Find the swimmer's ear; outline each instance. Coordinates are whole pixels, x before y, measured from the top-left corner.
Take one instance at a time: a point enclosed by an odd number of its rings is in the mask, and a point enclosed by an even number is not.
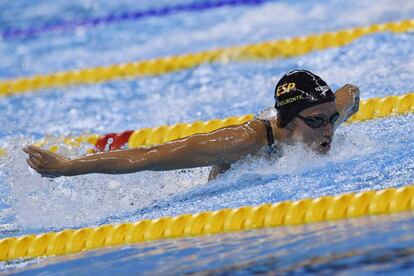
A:
[[[293,131],[295,127],[295,123],[293,119],[292,121],[288,123],[285,127],[285,129],[286,129],[291,132],[293,132]]]
[[[284,127],[285,133],[288,137],[292,136],[293,132],[294,129],[296,124],[295,125],[295,120],[293,120],[290,122]]]
[[[280,117],[277,117],[277,119],[276,124],[278,128],[282,128],[290,131],[293,131],[295,124],[293,119],[291,122],[290,122],[284,127],[282,127],[282,123]]]
[[[277,119],[276,123],[278,128],[282,128],[282,123],[279,115],[277,118]]]

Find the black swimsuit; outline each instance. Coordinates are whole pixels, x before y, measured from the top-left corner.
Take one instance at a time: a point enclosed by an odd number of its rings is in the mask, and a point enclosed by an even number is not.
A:
[[[266,132],[268,145],[267,152],[270,154],[275,152],[274,143],[275,142],[273,133],[271,125],[269,120],[265,119],[260,119],[264,124],[266,128]]]

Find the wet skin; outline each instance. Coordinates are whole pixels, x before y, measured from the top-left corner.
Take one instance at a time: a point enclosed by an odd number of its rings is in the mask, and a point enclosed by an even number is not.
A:
[[[325,125],[318,128],[313,128],[308,125],[302,120],[297,117],[292,122],[294,125],[292,134],[292,138],[296,140],[300,141],[308,146],[313,150],[319,153],[326,153],[330,150],[331,142],[333,138],[335,127],[330,121]],[[299,114],[303,117],[312,117],[314,116],[323,117],[327,119],[338,112],[335,102],[326,103],[312,107],[306,109]]]
[[[244,124],[226,127],[209,133],[195,135],[156,146],[106,152],[87,155],[73,159],[69,159],[58,154],[33,146],[27,146],[22,150],[28,154],[27,164],[43,176],[48,177],[70,176],[93,173],[119,174],[150,170],[157,171],[172,170],[205,166],[213,166],[212,173],[209,178],[210,179],[225,171],[234,163],[248,155],[254,155],[267,145],[266,128],[262,121],[254,119]],[[297,117],[284,128],[277,127],[277,118],[270,119],[275,140],[279,143],[290,143],[299,141],[307,145],[316,152],[325,153],[329,151],[335,128],[355,112],[358,108],[356,98],[359,94],[359,89],[351,85],[346,85],[334,93],[337,100],[305,109],[299,114],[303,117],[320,116],[329,119],[334,113],[338,112],[340,116],[335,125],[331,122],[318,128],[313,128]]]
[[[315,116],[324,117],[328,123],[318,128],[313,128],[305,123],[302,119],[295,117],[293,121],[288,124],[287,128],[291,130],[291,133],[285,134],[287,142],[298,141],[304,143],[317,153],[326,154],[330,149],[335,129],[358,110],[359,104],[359,91],[358,87],[350,84],[346,84],[335,92],[335,102],[329,102],[308,108],[299,113],[300,116],[307,118]],[[329,120],[335,113],[339,113],[339,117],[335,123],[329,122]]]

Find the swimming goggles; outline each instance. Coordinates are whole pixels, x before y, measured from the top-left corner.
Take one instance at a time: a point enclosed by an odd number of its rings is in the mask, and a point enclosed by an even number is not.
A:
[[[298,117],[302,120],[309,126],[312,128],[319,128],[326,125],[330,122],[333,126],[337,120],[338,120],[340,116],[338,112],[336,112],[327,120],[325,116],[314,116],[304,117],[298,114],[297,117]]]

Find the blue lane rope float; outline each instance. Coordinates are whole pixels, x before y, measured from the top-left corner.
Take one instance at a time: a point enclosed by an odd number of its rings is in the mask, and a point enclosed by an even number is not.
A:
[[[139,10],[131,11],[115,14],[111,14],[78,20],[70,20],[59,22],[49,22],[26,28],[12,28],[4,30],[2,33],[3,38],[7,39],[20,37],[19,38],[31,37],[43,33],[54,31],[58,31],[70,29],[72,30],[81,27],[92,27],[100,25],[117,23],[125,21],[135,21],[150,17],[157,17],[170,15],[175,13],[193,11],[201,11],[229,6],[248,5],[259,5],[265,2],[268,2],[272,0],[214,0],[216,1],[204,2],[197,2],[186,4],[181,4],[155,8],[150,8],[146,10]]]

